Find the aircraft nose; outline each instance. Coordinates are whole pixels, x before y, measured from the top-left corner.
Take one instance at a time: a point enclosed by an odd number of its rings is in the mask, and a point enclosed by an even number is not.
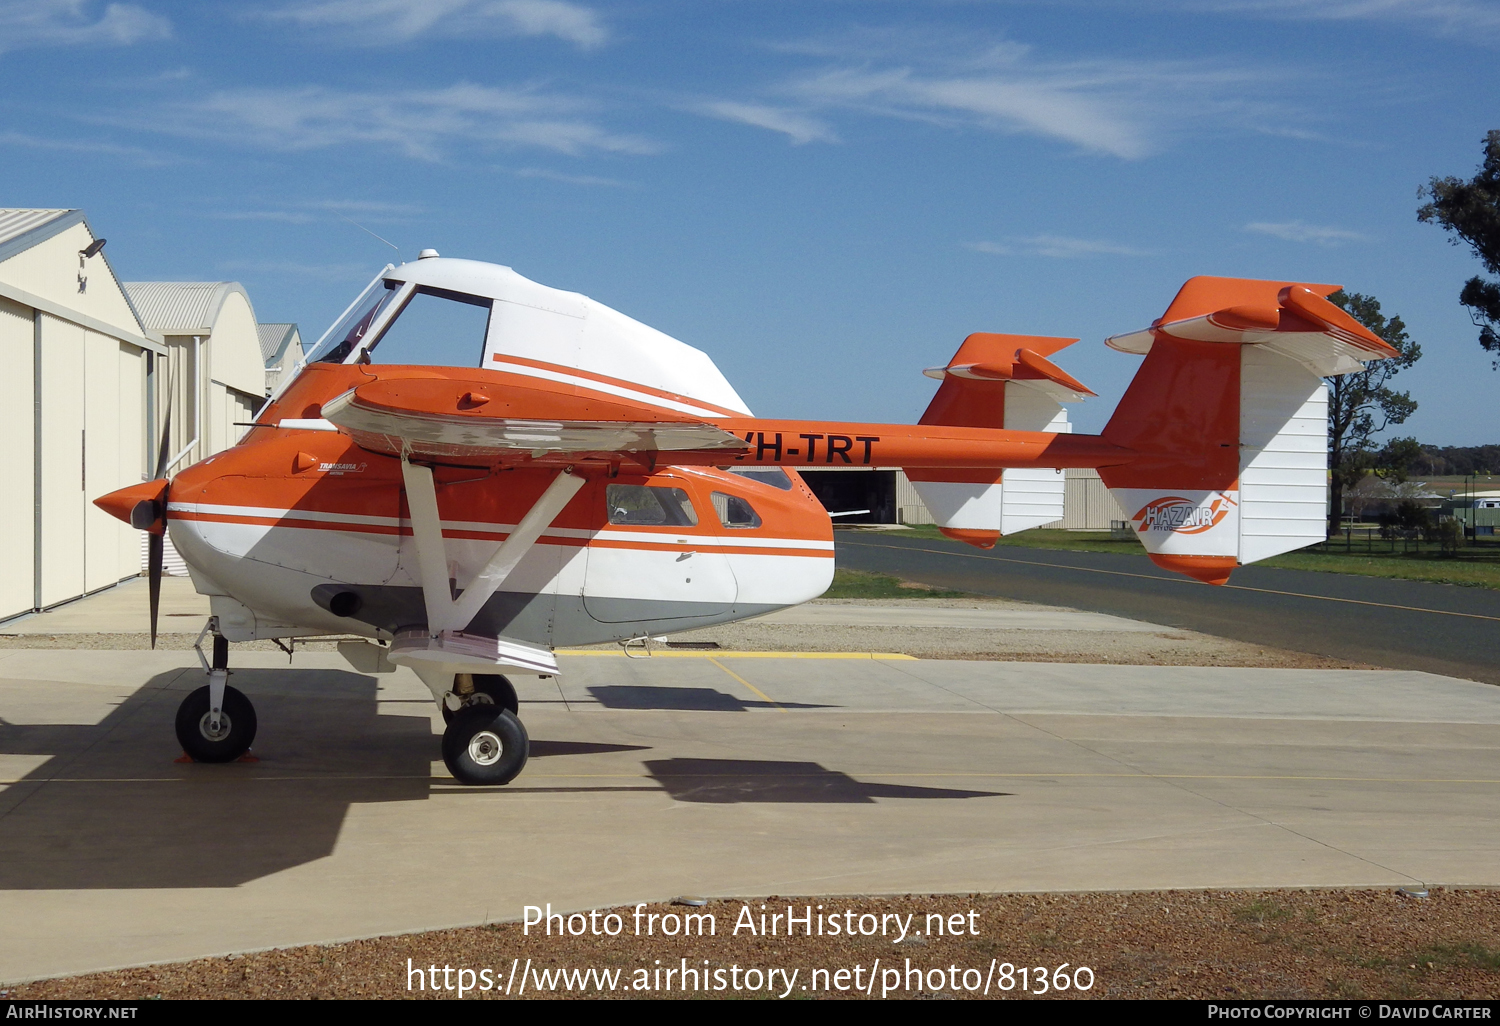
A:
[[[140,529],[149,529],[156,524],[157,517],[153,515],[149,524],[141,524],[135,511],[143,503],[162,503],[168,486],[166,478],[129,486],[93,500],[96,506],[120,520]]]

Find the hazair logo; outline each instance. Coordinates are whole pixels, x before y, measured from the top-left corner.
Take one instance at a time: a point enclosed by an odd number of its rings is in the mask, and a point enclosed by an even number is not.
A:
[[[1217,495],[1206,505],[1201,505],[1183,496],[1168,496],[1156,499],[1142,507],[1131,519],[1136,522],[1138,532],[1143,534],[1152,531],[1166,531],[1181,534],[1198,534],[1208,531],[1224,519],[1234,503],[1224,495]]]
[[[361,473],[367,468],[367,463],[320,462],[318,471],[335,475],[342,475],[348,473]]]

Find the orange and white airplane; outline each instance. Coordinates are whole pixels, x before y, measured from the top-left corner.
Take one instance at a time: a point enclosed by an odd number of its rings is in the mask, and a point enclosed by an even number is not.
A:
[[[211,602],[209,678],[178,710],[177,737],[194,760],[227,762],[247,752],[257,729],[252,704],[227,682],[229,642],[355,634],[340,650],[365,672],[408,666],[422,678],[448,721],[441,750],[455,779],[503,785],[523,769],[529,745],[507,674],[557,675],[554,647],[633,639],[751,617],[818,597],[831,582],[835,552],[830,518],[795,469],[852,465],[903,466],[946,535],[979,546],[1062,517],[1063,468],[1097,467],[1157,564],[1210,583],[1224,583],[1234,567],[1324,538],[1327,376],[1356,371],[1396,352],[1325,298],[1335,286],[1203,277],[1191,279],[1149,329],[1108,339],[1108,345],[1146,358],[1101,436],[1072,434],[1062,404],[1094,394],[1046,358],[1076,339],[996,334],[971,334],[946,366],[925,371],[942,382],[918,425],[756,419],[706,354],[581,295],[538,285],[502,265],[424,255],[378,275],[316,346],[306,367],[271,396],[240,443],[177,474],[111,493],[97,505],[150,534],[153,645],[165,531]],[[487,311],[477,367],[382,363],[381,346],[417,297]]]

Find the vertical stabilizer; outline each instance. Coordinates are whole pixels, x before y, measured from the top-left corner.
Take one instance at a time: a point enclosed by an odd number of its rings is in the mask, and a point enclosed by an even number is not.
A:
[[[1101,476],[1131,520],[1150,557],[1159,565],[1217,585],[1227,581],[1232,568],[1323,540],[1326,521],[1327,392],[1323,377],[1364,369],[1365,362],[1397,355],[1394,350],[1324,298],[1338,286],[1220,278],[1195,278],[1186,283],[1163,317],[1147,329],[1107,340],[1112,347],[1146,356],[1102,437],[1139,453],[1129,464],[1100,468]]]
[[[1094,394],[1046,358],[1077,339],[985,333],[970,334],[946,366],[923,371],[942,382],[919,424],[995,428],[1010,430],[1068,433],[1072,431],[1063,404]],[[944,534],[983,548],[992,547],[998,537],[1058,520],[1063,517],[1064,473],[1058,469],[989,470],[912,469],[906,472]]]

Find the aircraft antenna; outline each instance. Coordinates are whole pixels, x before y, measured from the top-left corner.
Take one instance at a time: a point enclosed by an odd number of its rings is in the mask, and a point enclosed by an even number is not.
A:
[[[398,256],[398,260],[404,262],[404,258],[402,258],[400,248],[395,244],[380,236],[364,226],[342,214],[338,214],[341,218],[395,250]]]

